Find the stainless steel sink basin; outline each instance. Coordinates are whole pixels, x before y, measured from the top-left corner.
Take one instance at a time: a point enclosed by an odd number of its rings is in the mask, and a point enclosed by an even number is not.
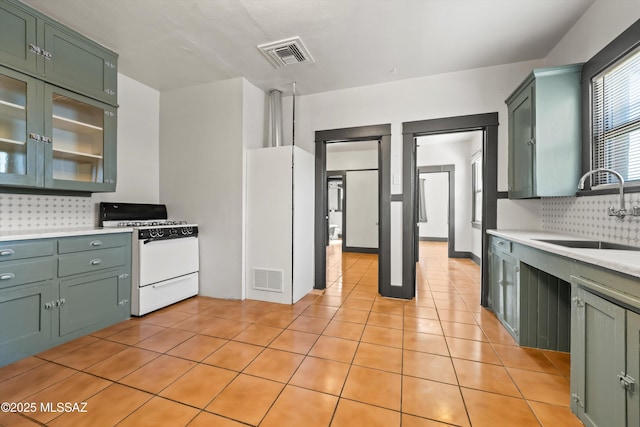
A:
[[[556,240],[536,239],[538,241],[557,245],[572,248],[595,249],[624,250],[636,251],[640,251],[640,247],[630,246],[613,243],[609,242],[592,240]]]

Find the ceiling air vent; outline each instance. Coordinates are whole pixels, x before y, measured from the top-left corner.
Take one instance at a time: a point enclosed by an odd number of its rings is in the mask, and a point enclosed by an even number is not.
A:
[[[315,61],[299,37],[294,37],[287,39],[278,41],[257,46],[273,65],[278,68],[284,66],[288,66],[293,64],[305,62],[312,63]]]

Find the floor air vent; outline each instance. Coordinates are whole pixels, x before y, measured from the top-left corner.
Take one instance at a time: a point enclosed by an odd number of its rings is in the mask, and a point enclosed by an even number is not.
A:
[[[314,59],[313,58],[299,37],[290,38],[257,46],[262,52],[276,68],[304,62],[313,63]]]
[[[253,269],[253,288],[259,290],[269,291],[276,292],[283,292],[283,270]]]

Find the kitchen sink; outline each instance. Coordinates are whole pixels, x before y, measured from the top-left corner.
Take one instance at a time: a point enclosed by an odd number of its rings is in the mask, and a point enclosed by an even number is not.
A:
[[[589,240],[557,240],[535,239],[541,242],[548,243],[571,248],[594,249],[624,250],[635,251],[640,251],[640,247],[630,246],[608,242],[603,241]]]

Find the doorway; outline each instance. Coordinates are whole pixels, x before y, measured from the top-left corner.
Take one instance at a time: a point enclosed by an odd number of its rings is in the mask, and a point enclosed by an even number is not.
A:
[[[340,229],[342,252],[371,253],[377,254],[379,250],[379,141],[368,141],[338,142],[327,143],[326,150],[327,188],[328,194],[327,211],[330,244],[333,231]],[[336,196],[341,193],[342,202],[339,213],[336,210]]]
[[[327,236],[326,237],[327,245],[332,244],[339,244],[342,248],[343,244],[343,230],[345,229],[344,218],[344,207],[345,203],[344,190],[344,174],[340,172],[327,172],[327,195],[328,201],[326,214],[328,218]]]
[[[316,131],[316,153],[315,236],[315,281],[314,288],[319,289],[325,289],[327,285],[327,269],[326,248],[329,240],[328,189],[328,177],[336,171],[327,171],[327,146],[338,143],[355,143],[372,142],[376,144],[377,165],[375,169],[377,185],[377,193],[378,199],[377,206],[374,210],[377,215],[374,236],[377,240],[378,266],[378,292],[384,296],[392,296],[390,281],[390,198],[390,124],[320,131]],[[366,175],[373,174],[362,174],[363,170],[353,177],[348,174],[348,168],[343,168],[344,174],[343,185],[344,190],[343,213],[349,218],[348,210],[350,205],[348,192],[354,177],[356,182]],[[350,227],[343,218],[344,226],[342,232],[343,245],[349,248],[349,231]],[[363,246],[352,246],[358,250],[366,250],[371,241]],[[367,233],[370,238],[372,233]],[[370,175],[366,180],[370,181]]]
[[[455,188],[455,165],[437,165],[435,166],[419,166],[417,176],[418,181],[416,188],[418,193],[416,207],[417,211],[416,248],[416,262],[419,260],[420,241],[446,242],[448,258],[455,257],[455,199],[456,195]]]
[[[496,228],[497,220],[497,158],[498,150],[497,141],[498,113],[484,114],[454,117],[403,123],[403,194],[409,197],[403,197],[402,213],[403,217],[402,266],[402,290],[404,298],[410,299],[415,296],[416,288],[416,264],[419,236],[416,225],[418,221],[417,208],[417,181],[418,170],[417,147],[417,139],[423,136],[449,134],[473,131],[482,131],[482,172],[483,194],[481,202],[481,211],[479,216],[482,220],[480,236],[481,242],[481,257],[482,279],[481,302],[483,306],[487,306],[488,288],[488,270],[487,266],[488,254],[488,248],[486,234],[487,229]]]

